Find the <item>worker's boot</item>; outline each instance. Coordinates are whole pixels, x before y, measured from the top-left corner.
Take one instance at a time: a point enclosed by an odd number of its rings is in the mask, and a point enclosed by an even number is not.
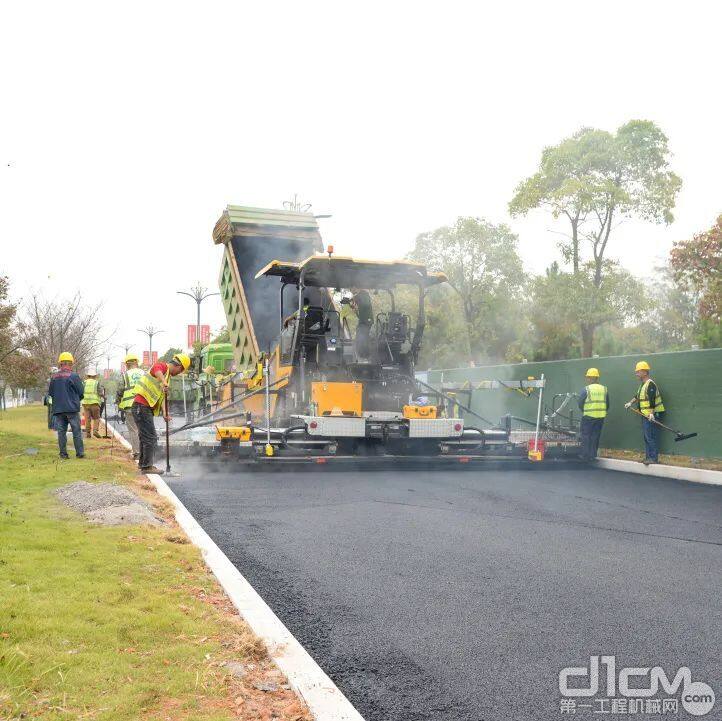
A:
[[[140,472],[144,474],[152,474],[161,475],[165,472],[163,470],[153,466],[150,467],[142,468],[141,467]]]

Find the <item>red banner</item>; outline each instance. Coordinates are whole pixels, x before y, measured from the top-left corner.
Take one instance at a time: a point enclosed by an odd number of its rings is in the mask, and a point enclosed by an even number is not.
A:
[[[197,325],[187,325],[187,347],[192,350],[196,342],[200,339],[201,345],[207,345],[210,341],[210,325],[200,325],[200,338],[197,337]]]
[[[107,368],[105,369],[104,370],[104,379],[106,380],[110,378],[111,371],[112,370]]]
[[[158,352],[153,350],[152,357],[152,363],[151,358],[149,351],[143,351],[143,356],[142,365],[149,367],[157,362],[158,358]]]

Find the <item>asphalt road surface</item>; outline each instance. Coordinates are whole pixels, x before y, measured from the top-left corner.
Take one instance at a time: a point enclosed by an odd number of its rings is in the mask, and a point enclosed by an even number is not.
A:
[[[722,690],[722,488],[599,470],[413,471],[376,472],[234,473],[187,466],[171,487],[216,542],[368,721],[542,720],[560,718],[559,669],[585,665],[594,654],[616,655],[617,667],[662,665],[670,678],[682,664],[690,667],[694,681],[708,682],[717,693],[717,706],[709,718],[719,718]],[[589,708],[575,717],[600,717]]]

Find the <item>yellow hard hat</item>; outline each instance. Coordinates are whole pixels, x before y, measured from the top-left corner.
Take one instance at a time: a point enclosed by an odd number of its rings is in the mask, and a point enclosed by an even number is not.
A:
[[[130,353],[125,356],[124,361],[126,364],[129,362],[135,361],[137,364],[139,361],[139,356],[133,353]]]
[[[645,361],[640,361],[636,364],[635,369],[635,371],[645,370],[649,371],[651,369],[650,368],[649,364]]]
[[[58,362],[60,363],[67,362],[74,363],[74,359],[73,355],[69,352],[61,352],[58,358]]]
[[[589,377],[594,377],[598,378],[600,377],[600,373],[598,369],[593,367],[589,368],[586,372],[586,376]]]
[[[187,354],[180,353],[173,356],[173,361],[181,365],[186,372],[190,366],[191,362],[190,358]]]

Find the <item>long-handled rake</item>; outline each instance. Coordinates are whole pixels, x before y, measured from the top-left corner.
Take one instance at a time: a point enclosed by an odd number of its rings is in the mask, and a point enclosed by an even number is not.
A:
[[[675,434],[675,442],[683,441],[695,437],[699,434],[695,432],[686,434],[676,430],[666,425],[655,419],[652,422],[668,431],[669,431]],[[646,415],[637,409],[631,407],[627,409],[643,418],[644,418],[649,420]]]

